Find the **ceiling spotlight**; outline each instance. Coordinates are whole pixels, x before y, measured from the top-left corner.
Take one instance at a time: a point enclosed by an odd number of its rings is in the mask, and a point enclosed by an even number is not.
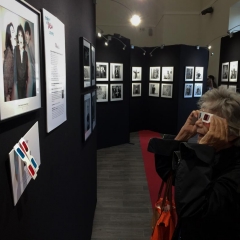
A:
[[[150,55],[151,58],[153,56],[151,52]]]
[[[134,49],[134,45],[131,45],[131,49]]]
[[[206,9],[205,9],[202,11],[201,12],[202,15],[204,15],[208,13],[213,13],[213,9],[214,8],[210,7]]]
[[[215,54],[212,52],[211,55],[212,56]]]
[[[207,47],[210,51],[211,48],[211,45],[207,45]]]
[[[230,32],[229,35],[230,38],[234,37],[233,36],[233,32]]]
[[[130,20],[131,24],[134,26],[138,26],[140,24],[141,20],[141,18],[137,15],[133,15]]]
[[[126,48],[126,45],[124,45],[123,50],[127,49]]]
[[[146,55],[146,51],[145,52],[144,50],[143,55]]]
[[[162,49],[166,46],[163,44],[159,47]]]
[[[108,46],[108,41],[107,42],[106,40],[105,45]]]
[[[101,37],[102,36],[101,32],[98,32],[98,37]]]
[[[198,46],[197,44],[196,49],[199,50],[200,48],[199,44]]]

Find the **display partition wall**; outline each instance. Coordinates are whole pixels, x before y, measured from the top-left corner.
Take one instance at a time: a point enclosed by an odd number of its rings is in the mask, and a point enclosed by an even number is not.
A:
[[[96,203],[96,159],[97,139],[95,129],[86,141],[82,140],[84,135],[82,125],[84,111],[82,101],[82,96],[87,90],[83,90],[82,83],[83,69],[80,65],[79,47],[79,38],[84,37],[95,46],[95,6],[92,0],[71,0],[67,1],[47,0],[27,0],[28,3],[41,12],[42,7],[58,18],[65,26],[66,66],[66,84],[67,120],[48,134],[46,128],[46,104],[44,59],[42,46],[40,50],[42,56],[41,61],[42,74],[41,85],[41,109],[0,122],[0,195],[0,239],[8,240],[17,239],[33,239],[37,240],[48,239],[56,239],[60,240],[71,239],[91,239],[91,234],[93,219]],[[16,143],[38,120],[39,126],[39,134],[41,163],[36,180],[31,180],[15,207],[13,201],[8,154]]]

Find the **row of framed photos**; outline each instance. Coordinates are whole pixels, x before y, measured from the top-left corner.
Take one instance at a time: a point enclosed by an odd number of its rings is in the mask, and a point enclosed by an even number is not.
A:
[[[108,81],[109,79],[109,63],[107,62],[96,62],[96,81]],[[110,81],[123,81],[123,64],[121,63],[110,63]]]
[[[222,64],[221,81],[224,82],[237,82],[238,76],[238,61],[232,61],[232,63],[231,61],[229,65],[229,62],[222,63]]]
[[[186,66],[185,69],[185,81],[203,81],[203,79],[204,67],[198,67],[190,66]]]
[[[122,101],[123,99],[123,84],[119,83],[115,84],[110,84],[110,101]],[[96,90],[97,94],[96,101],[99,102],[108,102],[109,85],[107,84],[96,84]]]
[[[184,90],[184,98],[200,97],[202,96],[203,84],[201,83],[185,83]]]
[[[219,85],[234,92],[237,92],[237,85],[229,85],[221,84],[223,85]]]

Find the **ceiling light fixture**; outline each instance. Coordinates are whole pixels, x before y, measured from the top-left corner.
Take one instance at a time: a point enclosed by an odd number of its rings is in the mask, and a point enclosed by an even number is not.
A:
[[[141,22],[141,18],[137,15],[133,15],[130,20],[131,24],[134,26],[138,26]]]
[[[152,53],[158,48],[164,49],[163,48],[166,46],[163,44],[160,46],[158,46],[153,49],[150,53],[151,58],[153,56]]]
[[[199,50],[200,48],[199,44],[198,46],[197,44],[196,49]]]

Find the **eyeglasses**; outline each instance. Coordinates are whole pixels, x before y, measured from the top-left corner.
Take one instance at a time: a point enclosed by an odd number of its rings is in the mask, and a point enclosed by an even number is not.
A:
[[[202,121],[202,122],[209,123],[210,123],[211,119],[211,117],[214,115],[206,112],[200,111],[199,112],[198,119],[200,119],[201,117]]]

